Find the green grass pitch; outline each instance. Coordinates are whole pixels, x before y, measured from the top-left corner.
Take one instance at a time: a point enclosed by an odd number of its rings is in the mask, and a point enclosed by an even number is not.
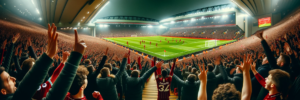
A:
[[[168,37],[156,36],[152,36],[154,37],[133,37],[109,38],[105,38],[106,40],[117,43],[135,50],[135,51],[139,51],[150,55],[153,56],[155,56],[161,59],[166,60],[172,59],[178,57],[189,54],[207,49],[213,47],[205,47],[205,41],[210,41],[212,40],[204,39],[200,39],[184,38]],[[223,45],[230,42],[237,41],[235,40],[218,40],[217,43],[218,47],[219,45]],[[142,40],[146,41],[140,45],[140,41],[142,41]],[[156,44],[157,42],[158,46],[156,48]],[[165,38],[167,38],[167,41],[165,41]],[[144,45],[145,45],[146,49],[144,49]],[[172,42],[172,38],[175,40],[173,41]],[[129,45],[127,45],[127,40],[128,42]],[[181,39],[181,42],[178,41]],[[150,42],[151,40],[151,44],[150,46]],[[166,52],[163,51],[166,50]],[[177,38],[177,43],[176,41]],[[161,43],[160,41],[161,39]],[[168,42],[169,40],[169,44]],[[184,40],[184,44],[183,42]]]

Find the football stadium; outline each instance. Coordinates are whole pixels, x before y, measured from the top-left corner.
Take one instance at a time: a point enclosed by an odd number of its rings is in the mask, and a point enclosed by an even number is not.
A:
[[[300,0],[0,0],[0,100],[300,100]]]

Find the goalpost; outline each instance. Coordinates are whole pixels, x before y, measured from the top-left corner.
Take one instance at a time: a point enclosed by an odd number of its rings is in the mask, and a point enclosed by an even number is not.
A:
[[[209,41],[205,41],[205,47],[210,47],[217,46],[217,40],[207,40]]]
[[[137,35],[131,35],[131,37],[137,37]]]

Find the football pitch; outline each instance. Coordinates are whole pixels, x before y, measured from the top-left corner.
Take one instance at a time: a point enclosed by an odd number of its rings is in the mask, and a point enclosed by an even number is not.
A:
[[[157,36],[154,36],[150,37],[130,37],[110,38],[104,38],[107,40],[112,42],[116,42],[116,43],[130,48],[136,51],[139,51],[145,53],[149,55],[158,57],[159,58],[164,60],[168,60],[185,55],[204,50],[214,47],[216,47],[215,44],[214,40],[206,39],[199,39],[187,38],[169,37]],[[217,46],[232,42],[237,40],[217,40]],[[205,41],[213,41],[208,44],[212,45],[207,47],[205,45]],[[145,43],[140,43],[141,40],[145,41]],[[181,39],[181,42],[178,41]],[[127,42],[128,40],[128,44],[127,46]],[[150,46],[150,42],[151,40],[151,44]],[[144,46],[145,44],[145,48],[144,50]],[[164,39],[167,38],[167,40]],[[166,52],[163,51],[166,50]],[[157,42],[157,47],[156,45]]]

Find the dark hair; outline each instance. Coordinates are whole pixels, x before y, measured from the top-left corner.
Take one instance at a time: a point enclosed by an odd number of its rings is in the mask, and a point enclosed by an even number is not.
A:
[[[112,69],[112,67],[110,63],[105,63],[103,67],[105,67],[109,68],[109,71],[113,70]]]
[[[93,65],[89,65],[86,67],[90,74],[93,73],[94,70]]]
[[[0,89],[4,88],[3,87],[3,82],[1,76],[0,78]],[[4,71],[5,73],[5,68],[4,67],[0,67],[0,76]]]
[[[131,77],[138,77],[140,73],[138,70],[133,70],[131,73]]]
[[[163,69],[162,72],[162,77],[167,77],[167,70]]]
[[[100,72],[101,77],[107,77],[109,72],[110,72],[109,68],[105,67],[101,69]]]
[[[190,65],[188,68],[189,73],[190,72],[192,71],[192,67]]]
[[[35,60],[33,58],[29,58],[25,60],[24,60],[22,64],[22,71],[26,73],[33,67]]]
[[[192,68],[192,73],[195,74],[197,73],[197,69],[196,68]]]
[[[227,83],[225,84],[221,84],[218,86],[219,87],[215,89],[212,96],[212,100],[240,100],[241,96],[240,92],[236,90],[236,89],[234,85],[235,84]]]
[[[212,72],[214,68],[215,67],[211,64],[208,64],[207,67],[209,72]]]
[[[126,67],[127,70],[130,70],[130,66],[131,67],[129,63]]]
[[[187,78],[188,81],[191,82],[195,82],[196,78],[196,75],[192,74],[189,74],[189,76]]]
[[[280,56],[282,56],[282,58],[284,65],[282,66],[287,66],[288,67],[290,63],[290,59],[291,60],[289,56],[285,54],[281,53]]]
[[[85,59],[84,62],[84,64],[89,64],[91,60],[89,59]]]
[[[134,70],[138,69],[137,68],[137,66],[135,65],[131,68]]]
[[[234,62],[235,65],[237,65],[241,62],[237,59],[235,59]]]
[[[86,68],[83,66],[79,66],[77,70],[77,72],[71,86],[69,90],[69,93],[72,95],[76,95],[79,91],[83,84],[84,85],[85,83],[85,79],[87,79],[87,76],[89,72],[88,72],[87,68]]]
[[[278,92],[282,93],[284,97],[285,97],[289,89],[290,83],[290,77],[289,73],[288,73],[285,71],[278,69],[272,69],[274,70],[270,70],[269,73],[272,77],[272,81],[275,85],[276,88]]]

